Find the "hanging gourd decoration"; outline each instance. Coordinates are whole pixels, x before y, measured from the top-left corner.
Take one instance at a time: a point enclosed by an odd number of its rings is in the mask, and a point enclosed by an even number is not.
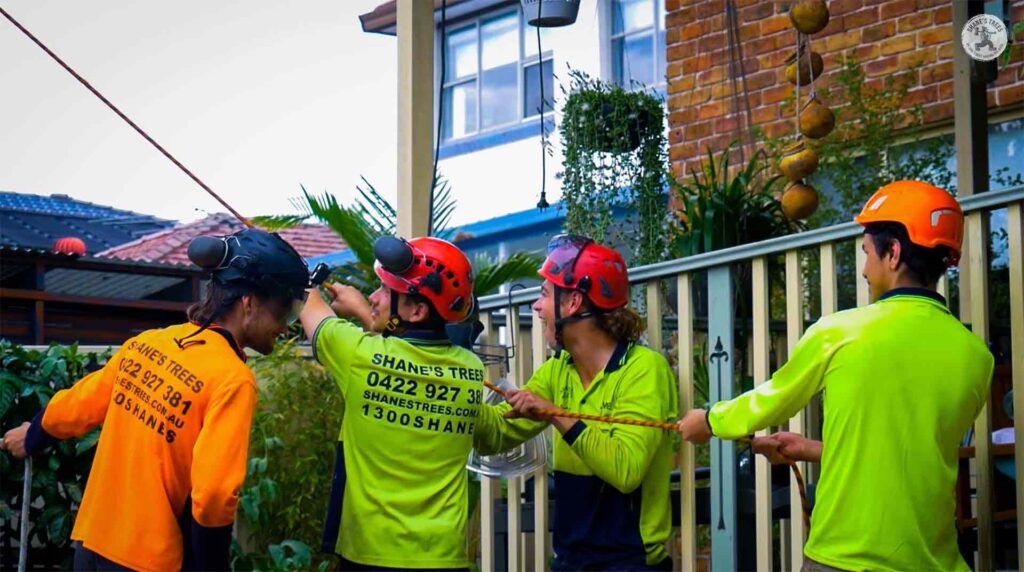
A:
[[[812,174],[817,169],[819,162],[819,158],[817,152],[805,144],[802,139],[784,149],[783,155],[778,165],[778,169],[786,178],[792,182],[796,182],[801,180]]]
[[[814,34],[819,32],[825,28],[829,21],[829,12],[825,0],[801,0],[792,5],[790,12],[790,19],[795,29],[804,34]]]
[[[793,85],[798,85],[805,86],[810,84],[821,75],[823,68],[823,59],[821,55],[815,52],[810,51],[809,55],[805,55],[803,48],[786,59],[785,78]],[[799,67],[799,76],[796,74]]]
[[[786,217],[791,220],[802,220],[812,215],[817,209],[819,202],[819,197],[817,191],[811,186],[806,184],[802,181],[798,181],[792,183],[787,187],[782,196],[781,201],[783,211]]]
[[[804,105],[799,116],[799,127],[801,134],[808,138],[815,139],[820,139],[828,135],[835,128],[835,116],[828,106],[824,105],[816,96],[811,96]]]

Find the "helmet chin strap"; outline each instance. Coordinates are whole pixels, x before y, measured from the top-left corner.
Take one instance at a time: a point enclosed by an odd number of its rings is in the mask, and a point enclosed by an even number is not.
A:
[[[555,286],[554,291],[554,315],[555,319],[554,323],[555,329],[556,350],[556,355],[561,353],[564,348],[563,339],[563,327],[567,324],[578,322],[595,317],[597,313],[591,309],[572,316],[562,318],[560,308],[561,296],[563,288]]]
[[[399,293],[392,289],[390,292],[391,301],[389,313],[389,318],[384,327],[382,334],[385,337],[395,335],[401,331],[412,330],[432,330],[437,329],[431,327],[425,328],[418,324],[402,319],[398,312],[399,302]]]

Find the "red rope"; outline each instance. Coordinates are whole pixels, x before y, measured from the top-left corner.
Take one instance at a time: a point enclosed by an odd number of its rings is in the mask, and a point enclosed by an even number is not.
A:
[[[98,98],[167,158],[214,198],[242,223],[246,226],[252,228],[252,223],[234,209],[223,199],[166,150],[97,90],[85,79],[67,64],[0,6],[0,13],[62,67]]]

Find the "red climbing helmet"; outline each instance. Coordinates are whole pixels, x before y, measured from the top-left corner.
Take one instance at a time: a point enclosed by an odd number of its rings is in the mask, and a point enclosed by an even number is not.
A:
[[[377,239],[374,245],[375,272],[385,286],[398,293],[423,295],[432,304],[438,313],[446,322],[457,323],[465,320],[472,311],[473,301],[473,268],[467,256],[456,246],[444,240],[431,237],[414,238],[408,241],[394,237],[387,236]]]
[[[607,311],[623,307],[628,303],[629,284],[626,265],[621,255],[614,249],[601,245],[586,237],[569,234],[560,234],[551,239],[548,245],[546,258],[538,273],[557,287],[569,290],[577,290],[583,293],[596,308]]]

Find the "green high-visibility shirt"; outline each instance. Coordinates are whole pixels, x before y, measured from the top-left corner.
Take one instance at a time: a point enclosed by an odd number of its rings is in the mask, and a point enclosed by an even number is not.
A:
[[[483,363],[471,352],[450,342],[444,332],[409,333],[390,337],[364,333],[359,327],[343,319],[328,319],[320,324],[313,338],[316,359],[331,373],[344,398],[344,415],[338,449],[340,461],[336,467],[322,549],[361,564],[404,569],[468,567],[466,540],[468,489],[466,465],[482,400]]]
[[[633,569],[663,562],[668,555],[666,543],[671,533],[670,477],[675,434],[655,428],[579,420],[567,433],[554,436],[552,468],[554,472],[556,505],[553,538],[556,566],[562,569]],[[620,342],[606,366],[585,389],[568,352],[546,361],[532,376],[525,389],[567,411],[642,420],[676,421],[678,413],[678,394],[675,377],[666,359],[652,349]],[[502,417],[510,408],[509,404],[482,408],[474,445],[484,455],[507,450],[537,435],[548,423]]]
[[[959,445],[988,397],[994,360],[984,343],[950,314],[942,297],[927,289],[896,289],[869,306],[841,312],[820,319],[793,348],[789,360],[767,382],[730,401],[715,404],[707,417],[715,436],[731,440],[786,421],[806,405],[814,395],[822,391],[824,415],[821,468],[805,555],[819,563],[846,570],[968,570],[958,550],[955,523],[955,490]]]

